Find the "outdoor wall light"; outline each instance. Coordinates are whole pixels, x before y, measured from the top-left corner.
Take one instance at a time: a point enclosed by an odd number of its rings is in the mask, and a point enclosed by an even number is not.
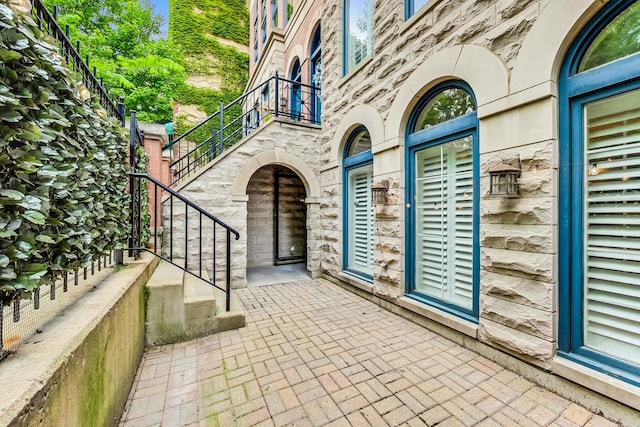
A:
[[[519,197],[518,179],[521,175],[521,163],[519,155],[518,157],[508,161],[504,161],[489,170],[490,180],[490,194],[492,197],[505,198],[515,198]]]
[[[371,188],[372,200],[373,205],[382,205],[386,204],[387,200],[387,194],[389,187],[389,183],[386,179],[377,183],[373,184]]]

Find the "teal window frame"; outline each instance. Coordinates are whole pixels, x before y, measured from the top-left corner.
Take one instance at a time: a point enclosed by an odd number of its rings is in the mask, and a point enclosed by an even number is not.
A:
[[[418,131],[414,131],[419,115],[427,104],[434,98],[445,90],[454,88],[465,90],[472,98],[474,103],[477,107],[475,96],[469,85],[462,81],[452,80],[437,85],[422,97],[412,112],[408,122],[406,133],[406,147],[405,154],[407,199],[405,216],[406,248],[405,252],[406,288],[406,296],[419,302],[436,308],[471,322],[478,323],[479,319],[479,194],[479,152],[478,123],[477,110]],[[472,273],[471,286],[472,290],[471,307],[465,307],[427,294],[416,289],[416,223],[417,219],[416,208],[416,154],[423,149],[434,147],[468,136],[472,138],[472,183],[473,187],[471,196],[472,202]]]
[[[634,4],[636,0],[625,0],[618,2],[609,2],[582,30],[570,48],[561,67],[559,82],[559,239],[559,302],[558,354],[564,358],[640,387],[640,364],[633,364],[587,347],[584,342],[585,325],[584,300],[585,296],[584,283],[584,235],[586,227],[584,223],[584,191],[585,169],[590,167],[584,160],[585,150],[583,109],[586,104],[640,89],[640,52],[579,73],[578,67],[586,51],[601,31],[621,13]]]

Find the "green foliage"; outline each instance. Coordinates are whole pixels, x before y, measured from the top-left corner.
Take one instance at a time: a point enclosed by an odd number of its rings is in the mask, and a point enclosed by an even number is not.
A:
[[[52,283],[62,272],[86,265],[96,256],[107,253],[125,238],[127,228],[128,197],[124,192],[127,176],[126,157],[126,138],[120,125],[97,106],[58,53],[54,40],[42,34],[30,16],[18,14],[3,0],[0,4],[0,150],[0,300],[4,304],[16,298],[29,297],[29,291],[42,284]]]
[[[207,45],[212,37],[221,37],[247,46],[249,42],[249,14],[245,0],[169,0],[170,9],[169,38],[181,46],[186,54],[199,53],[208,50],[202,46]]]
[[[632,5],[604,28],[587,50],[582,60],[579,68],[579,72],[585,71],[627,56],[635,53],[640,52],[640,16],[640,3],[637,2]]]
[[[182,48],[184,53],[189,59],[185,64],[187,73],[196,73],[216,75],[220,76],[226,88],[236,90],[238,94],[243,90],[247,82],[249,60],[248,55],[231,46],[226,45],[218,41],[218,37],[228,39],[244,45],[248,45],[249,25],[249,13],[244,0],[170,0],[169,38],[174,43]]]
[[[172,115],[171,103],[176,88],[184,83],[186,76],[182,63],[182,50],[172,43],[159,37],[162,17],[153,13],[148,1],[128,0],[106,0],[99,2],[91,0],[44,0],[48,6],[58,5],[60,9],[58,21],[63,26],[69,23],[71,30],[71,38],[80,40],[83,54],[89,54],[91,65],[96,66],[99,76],[104,77],[104,83],[109,86],[112,98],[124,96],[127,110],[136,109],[140,120],[152,122],[163,119],[170,119]]]
[[[140,183],[141,184],[140,193],[140,241],[143,245],[150,240],[151,215],[149,211],[149,192],[147,184],[143,179]],[[149,156],[144,149],[144,147],[138,145],[136,148],[136,171],[140,173],[148,173],[148,168]]]
[[[208,115],[212,114],[219,109],[220,100],[226,105],[229,104],[238,97],[241,93],[235,90],[224,88],[220,90],[192,87],[194,86],[182,85],[176,92],[176,100],[181,104],[197,105],[201,106]]]

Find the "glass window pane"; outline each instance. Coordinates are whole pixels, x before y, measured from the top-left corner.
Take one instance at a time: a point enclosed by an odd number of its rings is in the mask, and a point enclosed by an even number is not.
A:
[[[466,114],[475,111],[476,107],[472,97],[469,93],[460,88],[448,88],[439,93],[430,100],[419,114],[413,131],[416,132]]]
[[[359,153],[364,152],[371,149],[371,139],[368,131],[362,130],[356,135],[352,138],[347,155],[349,157]]]
[[[579,65],[578,72],[582,72],[630,55],[640,52],[640,1],[637,1],[610,23],[605,28],[596,38],[587,50]]]
[[[345,27],[347,46],[345,46],[347,61],[347,71],[351,69],[372,52],[373,46],[373,16],[374,4],[373,0],[345,0],[347,14],[347,18],[345,22]]]
[[[584,183],[584,259],[584,326],[583,331],[584,345],[602,353],[637,364],[640,359],[640,118],[640,89],[584,104],[584,116],[585,164],[583,175]]]
[[[428,0],[410,0],[408,3],[409,10],[409,14],[412,15],[414,14],[428,2]]]

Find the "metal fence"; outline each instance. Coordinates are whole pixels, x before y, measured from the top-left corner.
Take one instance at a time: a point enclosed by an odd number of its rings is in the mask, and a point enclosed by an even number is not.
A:
[[[33,293],[31,299],[16,300],[9,306],[0,306],[0,360],[4,359],[31,338],[38,333],[42,331],[46,324],[61,313],[77,300],[93,289],[115,269],[115,258],[113,252],[107,256],[100,257],[89,266],[66,273],[53,284],[39,287]]]

